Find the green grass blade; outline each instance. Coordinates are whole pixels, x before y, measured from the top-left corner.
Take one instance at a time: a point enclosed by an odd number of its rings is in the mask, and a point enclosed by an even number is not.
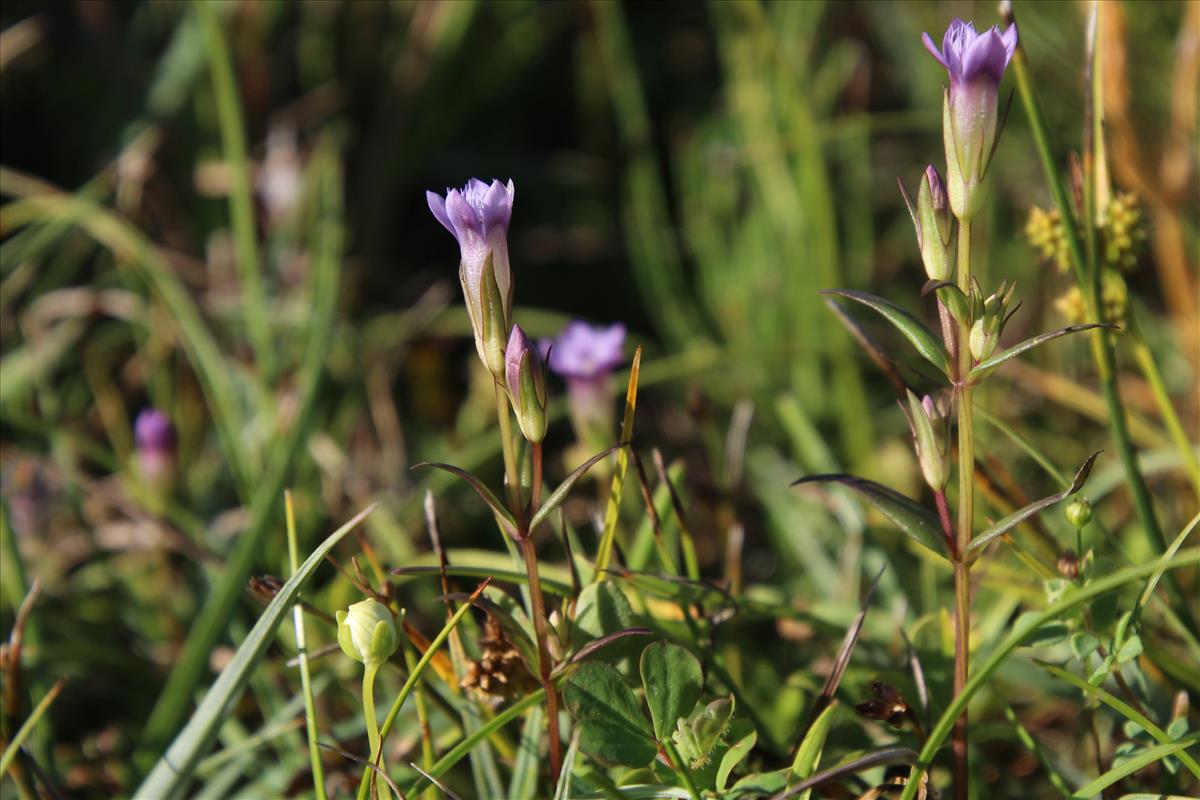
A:
[[[622,448],[617,455],[617,464],[613,474],[610,493],[605,514],[604,529],[598,548],[595,563],[594,580],[602,580],[607,575],[606,571],[610,564],[618,521],[623,487],[630,457],[628,449]],[[639,346],[633,359],[626,396],[625,408],[621,431],[621,442],[632,442],[634,417],[636,406],[642,350]]]
[[[235,243],[244,314],[248,332],[265,382],[269,382],[274,372],[274,359],[266,317],[267,305],[262,279],[255,229],[255,218],[247,158],[246,138],[231,56],[217,18],[218,5],[201,0],[192,4],[199,21],[210,70],[225,163],[231,176],[231,189],[229,197],[230,214]]]
[[[5,775],[24,742],[29,736],[61,691],[66,682],[67,678],[60,678],[51,688],[31,712],[4,751],[0,758],[0,776]]]
[[[320,749],[317,742],[317,724],[314,697],[307,653],[305,624],[303,606],[298,602],[293,608],[294,625],[302,692],[304,700],[306,729],[315,794],[318,800],[325,800],[326,795]],[[297,535],[291,490],[285,492],[285,510],[289,564],[292,577],[296,575],[299,565]]]
[[[1069,798],[1072,792],[1062,777],[1053,767],[1046,752],[1022,724],[1011,707],[1012,706],[1005,705],[1005,714],[1018,738],[1035,756],[1041,764],[1050,782],[1063,797]]]
[[[1071,684],[1093,698],[1097,699],[1116,711],[1130,721],[1138,725],[1159,743],[1165,745],[1172,744],[1176,741],[1155,723],[1133,708],[1101,687],[1095,686],[1073,674],[1057,666],[1041,661],[1035,661],[1040,667],[1056,677]],[[1192,756],[1183,751],[1178,757],[1193,775],[1200,779],[1200,766]]]
[[[537,797],[537,780],[540,763],[540,743],[545,720],[545,713],[542,706],[534,706],[525,721],[509,786],[508,798]]]
[[[1170,755],[1178,753],[1200,741],[1200,732],[1168,744],[1160,745],[1144,750],[1134,757],[1098,777],[1072,795],[1072,800],[1088,800],[1100,796],[1103,790],[1134,773]]]
[[[935,755],[945,741],[956,720],[972,697],[981,689],[996,670],[1022,643],[1045,623],[1107,592],[1162,569],[1167,570],[1200,565],[1200,548],[1194,548],[1170,558],[1159,559],[1119,570],[1095,581],[1082,589],[1071,591],[1042,611],[1031,616],[1026,624],[1014,631],[983,660],[979,663],[961,692],[945,710],[930,732],[900,800],[913,800],[920,785],[922,774],[928,770]]]
[[[184,728],[151,771],[135,793],[134,797],[161,800],[181,795],[195,767],[215,736],[220,724],[248,681],[251,673],[271,643],[275,631],[297,598],[301,589],[332,548],[370,514],[375,506],[369,506],[328,537],[305,561],[296,573],[277,594],[236,652],[234,657],[222,672]]]

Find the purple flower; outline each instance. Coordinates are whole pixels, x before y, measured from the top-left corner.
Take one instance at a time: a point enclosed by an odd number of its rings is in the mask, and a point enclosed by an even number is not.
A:
[[[514,324],[505,351],[505,384],[521,430],[527,440],[534,443],[539,442],[544,438],[547,423],[545,415],[546,397],[546,386],[545,371],[539,351],[532,347],[522,328]]]
[[[623,345],[626,334],[625,325],[618,323],[607,327],[590,325],[582,321],[576,320],[567,324],[561,333],[552,343],[549,354],[549,365],[551,370],[566,378],[589,379],[608,375],[624,361]]]
[[[948,72],[950,84],[946,94],[943,128],[946,146],[948,182],[951,206],[959,219],[968,220],[978,211],[984,193],[979,189],[985,177],[996,137],[998,86],[1017,45],[1018,33],[1015,23],[1002,33],[997,25],[979,34],[971,24],[955,18],[946,31],[940,51],[926,32],[922,37],[925,47]]]
[[[134,435],[139,465],[143,478],[153,483],[160,483],[170,479],[174,469],[176,449],[176,433],[173,425],[165,413],[156,409],[149,407],[139,413],[134,424]]]
[[[611,379],[613,370],[624,361],[623,347],[626,334],[625,326],[619,323],[609,326],[593,326],[577,320],[568,323],[554,341],[543,340],[539,345],[544,355],[548,351],[549,369],[566,378],[569,414],[578,439],[591,451],[611,444],[615,426]]]
[[[431,190],[426,193],[429,208],[440,223],[454,235],[460,246],[460,277],[480,356],[497,377],[503,372],[503,348],[511,315],[513,285],[508,255],[507,238],[515,190],[511,179],[506,185],[495,179],[490,185],[472,177],[462,189],[448,189],[444,198]]]

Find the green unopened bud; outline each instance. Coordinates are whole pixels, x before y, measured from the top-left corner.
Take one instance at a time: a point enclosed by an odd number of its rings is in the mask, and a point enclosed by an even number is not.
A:
[[[1065,515],[1069,523],[1076,529],[1081,529],[1087,525],[1092,520],[1093,512],[1090,502],[1086,498],[1080,497],[1075,497],[1067,506],[1065,510]]]
[[[915,208],[901,183],[901,191],[913,221],[926,273],[931,280],[941,281],[950,279],[953,269],[950,247],[953,229],[949,203],[944,184],[934,165],[928,165],[922,177]]]
[[[907,391],[907,409],[902,405],[909,423],[923,477],[928,485],[935,491],[941,491],[945,486],[949,478],[948,457],[948,445],[946,441],[944,420],[945,412],[928,394],[921,400],[911,391]]]
[[[373,599],[367,599],[349,606],[348,610],[338,610],[335,615],[338,626],[337,638],[342,650],[350,657],[365,664],[377,664],[387,660],[397,649],[399,642],[395,621],[391,613],[385,605]]]
[[[972,287],[972,300],[973,320],[969,338],[969,346],[971,354],[979,362],[991,356],[998,347],[1005,324],[1015,308],[1010,308],[1015,294],[1015,285],[1002,282],[998,290],[984,300],[977,284]]]
[[[547,397],[545,370],[537,350],[533,348],[519,325],[514,325],[505,352],[505,371],[506,387],[521,430],[526,439],[532,443],[540,442],[545,435],[547,424],[545,409]]]

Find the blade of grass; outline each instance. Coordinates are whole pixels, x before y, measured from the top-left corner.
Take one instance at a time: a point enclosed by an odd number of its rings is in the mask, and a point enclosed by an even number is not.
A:
[[[198,0],[192,6],[199,20],[209,65],[225,163],[231,178],[229,204],[246,325],[265,384],[270,383],[275,371],[275,363],[266,316],[267,304],[262,278],[255,232],[255,220],[247,157],[246,137],[231,57],[217,17],[218,5]]]
[[[604,530],[597,551],[594,580],[603,580],[611,561],[616,529],[618,522],[623,487],[629,460],[629,449],[623,448],[617,453],[617,464],[613,474],[608,502],[605,513]],[[621,442],[632,442],[634,416],[636,407],[638,384],[642,350],[640,345],[635,353],[631,367],[621,431]]]
[[[314,167],[322,176],[315,247],[312,320],[306,350],[297,381],[299,406],[292,426],[277,449],[265,475],[257,486],[247,530],[241,534],[226,564],[223,575],[193,625],[183,651],[164,688],[145,727],[134,763],[144,767],[179,726],[192,700],[192,693],[207,669],[209,655],[234,612],[275,511],[275,500],[284,488],[295,457],[305,442],[313,417],[325,359],[331,341],[337,301],[342,240],[341,217],[341,173],[328,140],[317,149]]]
[[[183,792],[196,765],[216,734],[219,726],[248,681],[251,673],[271,643],[276,629],[297,598],[301,589],[328,553],[374,509],[373,505],[362,511],[332,534],[313,551],[295,574],[276,595],[208,692],[194,714],[136,791],[133,797],[160,800],[177,796]]]
[[[0,757],[0,776],[7,774],[8,770],[24,742],[29,736],[49,708],[58,696],[68,679],[60,677],[28,716]]]
[[[1172,559],[1163,558],[1124,568],[1101,578],[1078,590],[1069,590],[1060,599],[1043,610],[1031,616],[1026,624],[1014,631],[1002,642],[993,649],[986,659],[981,660],[962,691],[945,710],[929,734],[900,800],[913,800],[921,782],[921,776],[929,769],[934,756],[941,747],[959,715],[973,696],[981,689],[996,670],[1023,642],[1043,625],[1072,609],[1118,587],[1161,569],[1168,570],[1200,565],[1200,547],[1176,554]]]
[[[1134,708],[1101,687],[1093,685],[1073,674],[1057,666],[1035,659],[1034,663],[1051,674],[1079,689],[1089,696],[1102,702],[1132,722],[1138,725],[1160,744],[1167,745],[1176,743],[1175,739],[1170,736],[1154,722]],[[1200,779],[1200,764],[1186,752],[1181,752],[1178,757],[1193,775]]]
[[[1046,752],[1022,724],[1011,707],[1005,704],[1005,714],[1018,738],[1026,748],[1032,752],[1041,764],[1049,781],[1063,797],[1069,798],[1072,792],[1061,775],[1053,767]]]
[[[514,798],[537,797],[537,780],[540,763],[540,745],[541,733],[544,722],[544,709],[540,705],[532,708],[524,724],[519,745],[517,758],[514,764],[507,797]]]
[[[318,800],[325,800],[326,794],[324,783],[324,775],[317,738],[317,724],[312,685],[307,655],[306,635],[303,606],[298,595],[293,611],[296,645],[298,654],[302,693],[304,697],[306,729],[315,794]],[[285,491],[285,510],[289,564],[292,577],[296,575],[299,565],[297,537],[292,493],[290,489]]]
[[[1121,780],[1150,765],[1170,755],[1178,753],[1200,741],[1200,731],[1174,742],[1149,748],[1106,772],[1072,794],[1072,800],[1088,800],[1101,795],[1104,790]]]

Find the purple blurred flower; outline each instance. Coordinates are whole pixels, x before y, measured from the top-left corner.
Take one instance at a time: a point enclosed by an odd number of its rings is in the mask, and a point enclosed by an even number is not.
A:
[[[611,326],[592,326],[582,321],[576,320],[567,324],[552,344],[549,355],[550,370],[566,378],[585,379],[607,376],[625,360],[623,350],[626,331],[624,324],[618,323]]]
[[[506,185],[495,179],[490,185],[472,177],[462,189],[448,189],[444,198],[431,190],[426,193],[430,210],[442,225],[453,234],[461,247],[460,277],[480,356],[495,375],[503,370],[503,347],[510,319],[513,287],[507,244],[507,232],[511,217],[515,190],[511,179]],[[486,294],[489,290],[485,273],[490,254],[504,331],[491,331],[495,326],[487,318]]]
[[[521,430],[527,440],[534,443],[539,442],[544,438],[547,423],[545,415],[546,397],[545,368],[538,350],[532,347],[522,328],[514,324],[505,351],[505,375],[506,387]]]
[[[979,34],[972,24],[955,18],[947,28],[940,51],[926,32],[922,37],[925,47],[948,72],[950,83],[945,102],[944,127],[951,206],[959,219],[970,219],[978,209],[983,191],[974,191],[984,180],[996,136],[998,87],[1004,72],[1017,47],[1018,33],[1015,23],[1002,33],[997,25]]]
[[[567,384],[569,412],[577,438],[592,450],[611,444],[615,423],[611,381],[612,372],[624,361],[625,326],[619,323],[609,326],[593,326],[581,321],[576,320],[567,324],[555,340],[543,340],[539,344],[544,356],[548,352],[548,362],[551,370],[565,378]]]
[[[168,479],[173,473],[176,453],[176,434],[174,426],[166,414],[149,406],[139,413],[134,424],[134,435],[140,469],[145,480],[155,483]]]

